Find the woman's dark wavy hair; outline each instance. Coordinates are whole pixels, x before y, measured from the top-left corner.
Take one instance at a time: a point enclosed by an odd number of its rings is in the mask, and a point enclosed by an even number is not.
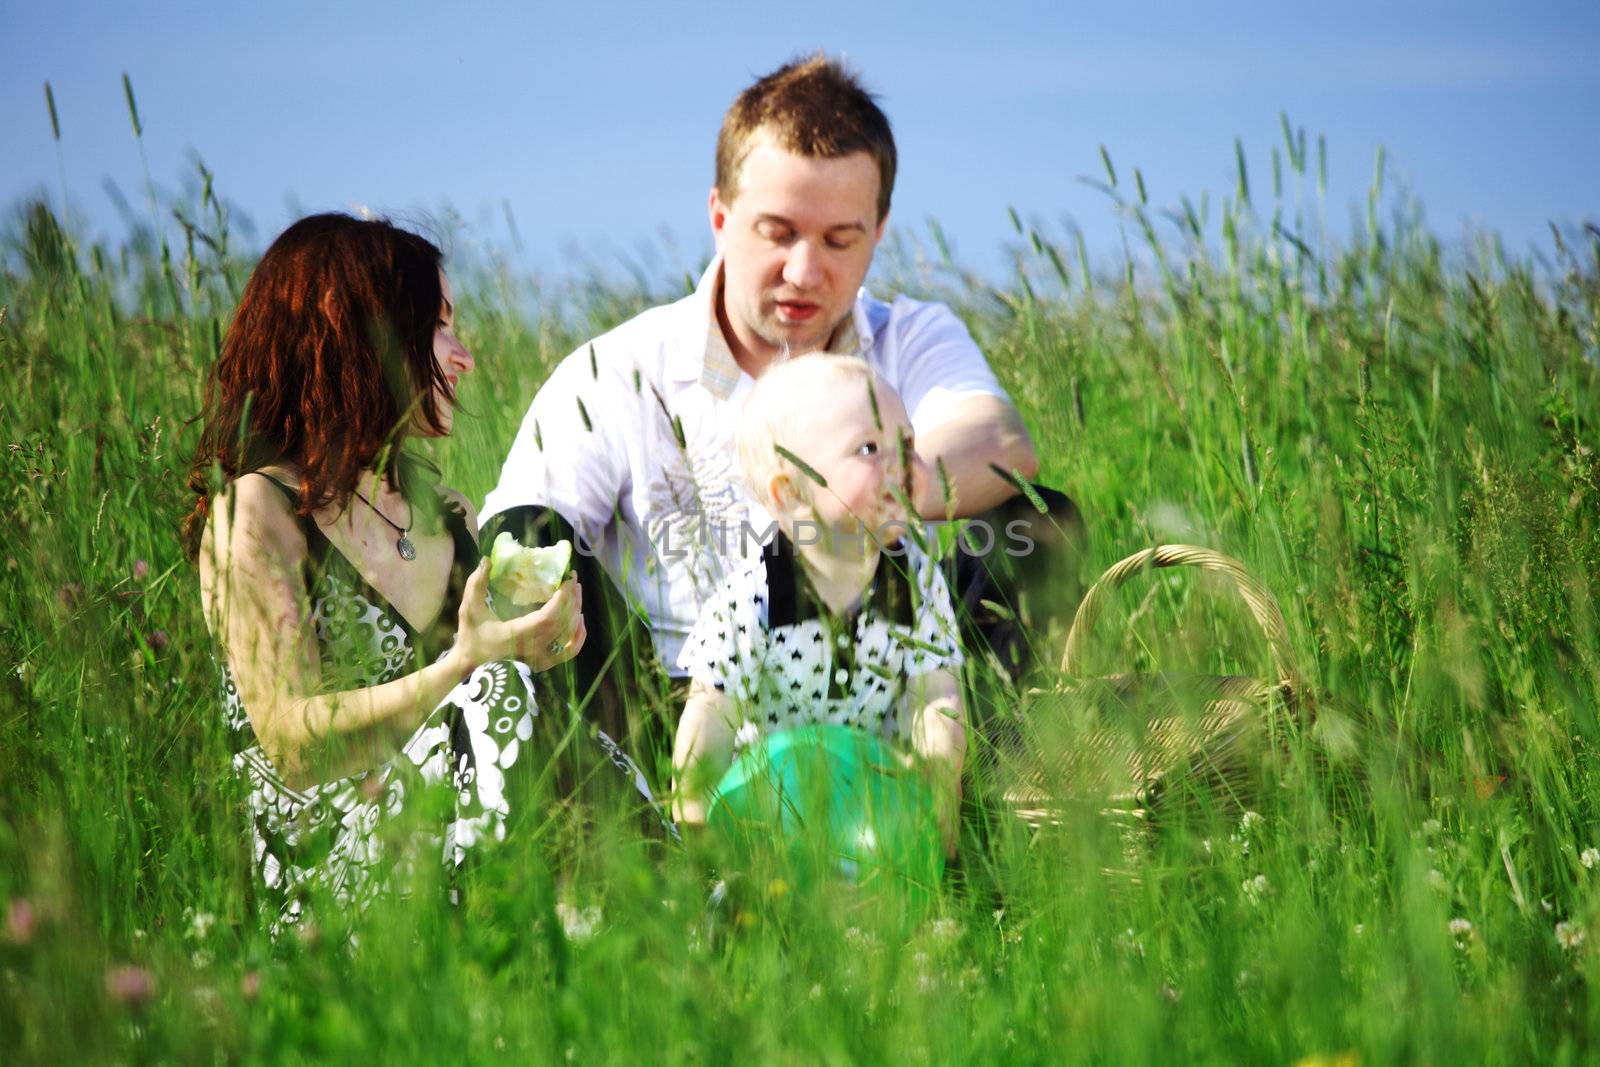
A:
[[[201,438],[187,483],[197,499],[182,528],[189,556],[197,555],[219,469],[224,483],[267,464],[284,461],[301,471],[299,512],[304,516],[331,503],[343,508],[357,484],[361,471],[381,462],[388,483],[400,487],[403,441],[415,415],[434,432],[444,433],[438,397],[455,398],[434,357],[433,340],[441,309],[440,250],[429,240],[385,222],[330,212],[296,221],[271,244],[249,279],[206,384]]]

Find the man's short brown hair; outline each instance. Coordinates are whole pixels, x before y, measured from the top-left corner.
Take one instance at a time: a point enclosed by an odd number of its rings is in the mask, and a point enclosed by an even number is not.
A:
[[[736,196],[739,171],[757,133],[764,131],[779,146],[802,157],[830,159],[865,151],[877,163],[880,180],[877,205],[879,222],[888,215],[897,162],[896,150],[889,121],[854,73],[839,62],[819,53],[787,64],[755,82],[738,96],[725,116],[717,144],[715,181],[720,199],[731,204]]]

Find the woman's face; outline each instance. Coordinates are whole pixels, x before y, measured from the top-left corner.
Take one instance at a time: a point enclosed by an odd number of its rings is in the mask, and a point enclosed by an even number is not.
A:
[[[455,334],[455,316],[453,296],[447,276],[440,268],[441,305],[433,343],[434,356],[441,373],[452,391],[458,389],[459,378],[474,369],[474,358]],[[436,403],[440,423],[445,433],[449,433],[453,424],[453,406],[450,396],[437,390]]]

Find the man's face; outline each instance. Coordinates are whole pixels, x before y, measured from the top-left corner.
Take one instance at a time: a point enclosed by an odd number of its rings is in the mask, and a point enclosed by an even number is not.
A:
[[[724,290],[718,317],[741,364],[757,372],[786,347],[793,354],[823,348],[834,329],[849,315],[885,223],[876,216],[880,174],[872,157],[863,151],[835,159],[813,159],[794,155],[759,134],[742,165],[734,201],[727,204],[713,188],[709,204],[711,225],[724,263]]]

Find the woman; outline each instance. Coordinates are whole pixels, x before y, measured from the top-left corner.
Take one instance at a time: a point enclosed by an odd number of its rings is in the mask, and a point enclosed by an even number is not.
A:
[[[197,501],[185,524],[186,546],[198,562],[204,618],[225,653],[226,712],[238,743],[234,767],[248,780],[257,871],[288,922],[299,918],[306,889],[321,879],[340,901],[356,902],[381,887],[378,822],[399,813],[420,784],[445,783],[461,798],[452,821],[437,827],[446,856],[457,862],[480,840],[502,836],[512,804],[504,780],[533,734],[532,677],[575,656],[585,639],[580,590],[571,580],[542,609],[514,621],[497,620],[486,604],[487,562],[479,562],[474,508],[402,447],[408,435],[444,436],[450,433],[458,383],[475,361],[456,336],[452,295],[434,244],[387,223],[328,213],[297,221],[268,248],[245,289],[207,388],[202,438],[189,480]]]

